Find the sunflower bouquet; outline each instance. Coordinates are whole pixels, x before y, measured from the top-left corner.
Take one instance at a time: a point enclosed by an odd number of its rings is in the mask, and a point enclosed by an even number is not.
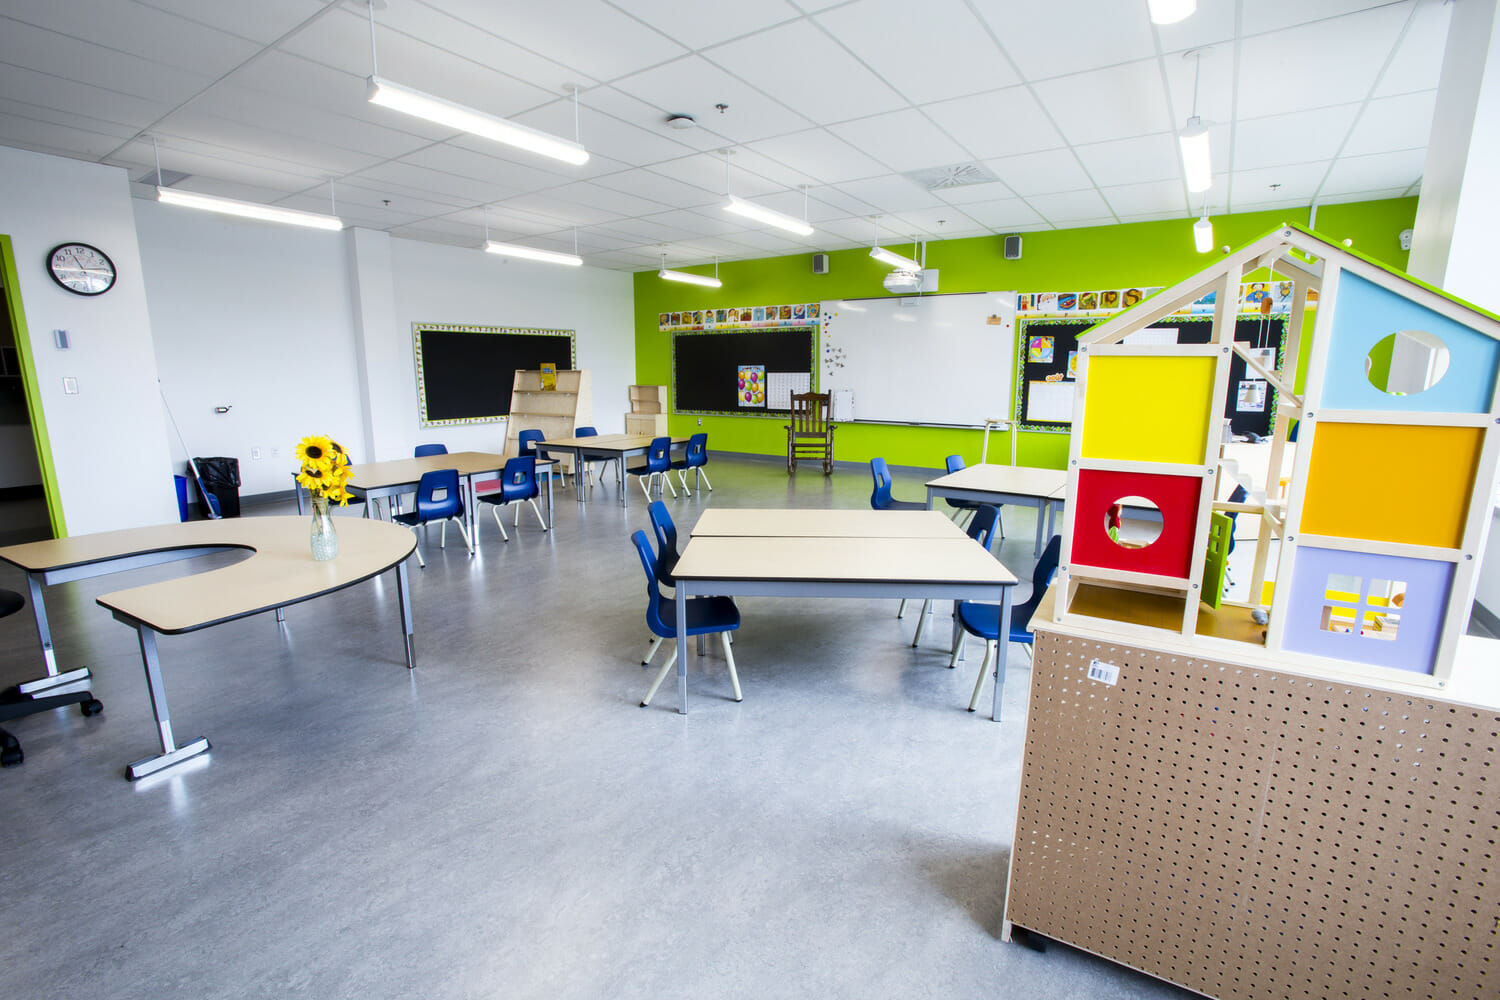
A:
[[[313,435],[303,438],[296,447],[295,454],[301,465],[296,481],[310,492],[315,501],[320,499],[346,505],[350,496],[345,488],[352,477],[352,465],[344,448],[327,436]]]

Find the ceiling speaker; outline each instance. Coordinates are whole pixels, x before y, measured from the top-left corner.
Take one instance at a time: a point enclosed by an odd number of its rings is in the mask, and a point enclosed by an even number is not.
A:
[[[812,269],[814,274],[825,274],[829,273],[829,256],[825,253],[817,253],[812,255]]]
[[[1004,258],[1008,260],[1019,260],[1022,256],[1022,238],[1018,235],[1012,235],[1004,238]]]

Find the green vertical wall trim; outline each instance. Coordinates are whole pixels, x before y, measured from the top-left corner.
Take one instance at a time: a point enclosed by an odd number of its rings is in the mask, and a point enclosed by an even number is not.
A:
[[[62,539],[67,535],[41,399],[33,361],[30,339],[20,295],[19,280],[11,240],[8,235],[0,234],[0,272],[3,276],[5,297],[22,372],[27,404],[53,536]]]
[[[1066,291],[1174,284],[1208,265],[1214,255],[1195,253],[1191,232],[1194,217],[1178,220],[1023,233],[1023,259],[1005,261],[1001,236],[929,242],[926,263],[940,272],[940,293]],[[820,248],[810,244],[807,253],[719,264],[722,289],[711,289],[663,281],[654,270],[634,274],[636,377],[639,383],[671,385],[671,340],[657,328],[660,312],[884,296],[880,280],[890,271],[869,257],[867,247],[830,252],[829,274],[813,275],[810,256]],[[970,465],[979,460],[982,431],[873,424],[844,424],[835,434],[835,459],[862,462],[878,454],[894,464],[941,469],[944,455],[961,454]],[[1382,263],[1405,270],[1408,254],[1399,247],[1399,232],[1414,225],[1417,198],[1318,206],[1319,231]],[[785,454],[784,422],[764,417],[703,417],[713,449],[771,455]],[[1213,216],[1216,246],[1239,246],[1287,222],[1304,223],[1306,209]],[[1062,469],[1069,448],[1067,435],[1022,432],[1018,440],[1018,464]],[[1010,447],[1008,433],[991,432],[989,460],[1008,463]],[[670,433],[683,436],[700,429],[695,416],[670,416]],[[1299,381],[1311,342],[1311,311],[1301,344],[1304,356]],[[899,253],[910,254],[911,246],[894,239],[884,242]],[[1264,270],[1245,279],[1264,280]]]

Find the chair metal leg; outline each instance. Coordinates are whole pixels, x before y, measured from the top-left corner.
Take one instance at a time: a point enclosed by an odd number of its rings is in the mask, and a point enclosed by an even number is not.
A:
[[[671,493],[674,499],[678,496],[675,487],[672,486],[668,473],[664,472],[659,473],[661,481]]]
[[[652,642],[645,657],[642,661],[642,666],[647,666],[650,662],[656,652],[660,647],[664,640],[662,637],[658,636],[653,638]]]
[[[898,611],[897,618],[899,619],[903,617],[904,613],[904,608],[906,603],[906,599],[902,599],[898,607]]]
[[[655,677],[641,703],[641,707],[647,707],[674,666],[677,660],[677,654],[674,642],[673,651]]]
[[[508,534],[505,530],[499,514],[499,505],[489,504],[493,517],[498,529],[501,531],[503,540],[508,542],[509,538]]]
[[[544,532],[548,530],[548,527],[539,510],[534,499],[528,499],[527,502],[531,507]]]
[[[697,466],[696,470],[698,478],[703,482],[707,482],[709,491],[713,490],[712,484],[702,466]]]
[[[464,541],[467,550],[472,556],[474,549],[470,537],[461,519],[455,517],[450,519],[454,522]],[[444,532],[446,529],[447,520],[444,523]]]
[[[960,629],[959,634],[952,651],[948,665],[948,669],[954,669],[958,660],[961,657],[967,634],[965,630]]]
[[[996,651],[996,643],[986,641],[986,653],[980,669],[968,708],[968,712],[975,712],[984,680],[989,670],[989,664]]]
[[[639,486],[640,485],[644,495],[648,502],[651,500],[651,494],[647,484],[649,480],[653,478],[655,474],[651,474],[648,476],[637,476]]]
[[[421,544],[421,540],[419,537],[417,546],[414,548],[413,553],[416,557],[419,563],[419,568],[425,569],[425,561],[422,556],[420,550]],[[414,535],[418,534],[414,525],[413,530]]]
[[[732,651],[729,632],[721,632],[720,637],[726,660],[734,694],[734,700],[739,703],[743,698]]]
[[[918,646],[930,611],[932,602],[931,599],[925,599],[923,603],[922,610],[912,644],[913,649]]]
[[[686,482],[685,469],[679,469],[677,472],[680,484],[682,485],[684,492],[687,496],[691,496],[692,494]]]
[[[440,549],[445,549],[447,518],[440,524]]]

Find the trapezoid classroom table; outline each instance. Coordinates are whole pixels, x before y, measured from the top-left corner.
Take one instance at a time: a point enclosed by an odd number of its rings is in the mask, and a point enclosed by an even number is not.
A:
[[[486,476],[499,476],[508,457],[497,453],[457,452],[413,458],[352,465],[353,475],[348,485],[349,492],[364,498],[368,508],[375,499],[385,499],[389,521],[392,505],[400,495],[415,492],[423,473],[454,468],[459,474],[465,505],[465,526],[476,550],[478,546],[476,482]],[[546,481],[547,525],[550,531],[553,517],[552,475]],[[299,515],[306,513],[304,490],[299,485],[296,490]],[[556,463],[551,459],[537,459],[537,466],[549,466]]]
[[[989,504],[1029,506],[1038,510],[1034,558],[1039,558],[1046,539],[1054,534],[1056,514],[1065,501],[1067,474],[1065,470],[980,464],[962,469],[926,482],[927,506],[933,508],[937,499],[966,500]]]
[[[136,630],[162,752],[127,765],[127,778],[139,779],[209,750],[202,736],[179,745],[174,739],[157,649],[156,635],[184,634],[270,610],[280,610],[363,582],[395,568],[407,666],[415,667],[412,615],[404,561],[417,544],[414,534],[403,527],[372,519],[349,518],[339,520],[340,556],[324,563],[312,560],[305,517],[256,517],[184,522],[0,547],[0,558],[26,571],[41,645],[49,676],[60,678],[82,672],[82,678],[51,683],[74,683],[89,676],[87,669],[57,674],[42,596],[42,587],[237,549],[252,551],[250,558],[220,569],[104,594],[96,602]],[[31,681],[22,692],[33,693],[39,688]]]
[[[1007,636],[1015,577],[995,557],[936,511],[808,510],[783,511],[715,508],[703,513],[704,531],[695,528],[674,569],[676,602],[677,669],[681,714],[687,714],[687,598],[694,595],[901,598],[929,598],[984,601],[1001,605],[1000,633]],[[1006,644],[1001,644],[997,657],[992,719],[1000,721],[1006,658]],[[712,533],[734,530],[745,534]]]
[[[613,434],[593,436],[551,439],[536,443],[537,450],[551,450],[571,452],[575,458],[574,470],[581,469],[585,452],[600,456],[592,460],[603,461],[617,459],[617,482],[622,505],[628,506],[628,494],[624,488],[625,462],[627,458],[647,454],[654,437],[647,435]],[[672,437],[672,448],[681,448],[689,442],[687,438]],[[579,503],[586,503],[584,490],[576,488],[575,477],[575,492]]]

